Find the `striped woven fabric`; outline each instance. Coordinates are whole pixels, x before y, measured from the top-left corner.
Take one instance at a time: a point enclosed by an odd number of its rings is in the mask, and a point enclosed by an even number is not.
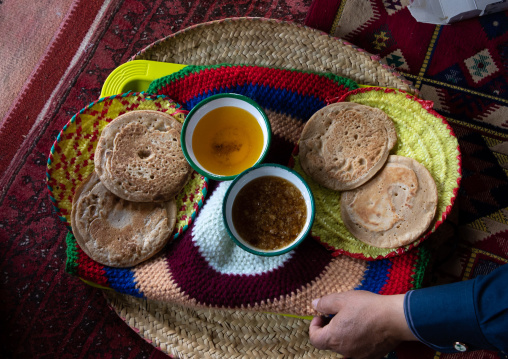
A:
[[[92,260],[78,247],[72,234],[67,237],[68,252],[67,271],[97,285],[135,296],[193,306],[228,308],[241,308],[266,312],[283,313],[305,316],[315,314],[311,306],[311,300],[330,293],[362,288],[380,294],[394,294],[420,287],[428,261],[429,253],[424,244],[398,256],[372,261],[342,255],[336,256],[319,242],[309,237],[295,250],[277,257],[263,257],[250,254],[237,247],[229,237],[223,225],[221,209],[224,196],[231,182],[208,181],[208,196],[194,221],[157,256],[132,268],[119,269],[102,266]],[[356,83],[333,75],[250,66],[217,65],[208,67],[189,66],[177,73],[153,82],[147,92],[157,95],[165,95],[189,110],[202,99],[220,92],[235,92],[251,97],[265,109],[272,126],[272,145],[265,161],[287,165],[304,124],[314,112],[357,88]]]

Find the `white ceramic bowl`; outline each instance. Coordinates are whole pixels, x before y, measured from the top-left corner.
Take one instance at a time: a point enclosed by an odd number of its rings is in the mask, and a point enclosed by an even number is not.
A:
[[[309,233],[313,223],[315,214],[315,205],[313,196],[309,187],[303,178],[296,172],[286,167],[276,164],[262,164],[253,167],[241,173],[233,182],[228,189],[225,196],[223,204],[223,216],[224,224],[229,235],[236,244],[245,250],[256,255],[267,256],[274,256],[283,254],[295,248],[306,238]],[[241,237],[235,227],[232,217],[233,204],[237,195],[244,186],[253,180],[265,176],[274,176],[283,178],[296,186],[303,196],[307,210],[307,216],[303,228],[297,237],[290,243],[284,247],[273,250],[265,250],[255,247]]]
[[[184,155],[192,168],[202,175],[212,179],[221,181],[234,179],[239,173],[232,175],[223,175],[211,172],[204,167],[196,158],[193,148],[193,135],[197,125],[204,116],[213,110],[222,107],[237,107],[247,111],[256,119],[261,128],[263,136],[263,146],[260,155],[254,165],[261,163],[268,151],[271,140],[271,128],[268,118],[261,107],[253,100],[243,95],[228,93],[224,93],[211,96],[198,103],[188,114],[182,128],[181,137],[181,142]]]

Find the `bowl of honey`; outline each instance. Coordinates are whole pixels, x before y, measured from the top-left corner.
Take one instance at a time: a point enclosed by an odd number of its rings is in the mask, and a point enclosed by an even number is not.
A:
[[[209,178],[220,181],[231,180],[247,169],[262,162],[268,151],[271,140],[271,128],[268,118],[263,110],[254,100],[242,95],[230,93],[212,95],[198,103],[188,114],[182,128],[181,139],[183,152],[190,165],[199,173]]]
[[[295,248],[307,237],[313,224],[315,213],[315,205],[312,193],[308,185],[300,175],[291,169],[277,164],[261,164],[246,170],[236,177],[227,190],[223,203],[223,219],[226,230],[234,242],[243,249],[254,254],[264,256],[274,256],[289,252]]]

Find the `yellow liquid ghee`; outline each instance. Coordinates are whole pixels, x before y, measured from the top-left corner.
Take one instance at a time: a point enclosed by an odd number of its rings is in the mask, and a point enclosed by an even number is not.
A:
[[[247,111],[237,107],[228,106],[215,109],[203,116],[195,128],[192,139],[192,143],[194,154],[198,162],[208,171],[217,175],[226,176],[236,175],[254,165],[262,153],[264,142],[264,137],[261,127],[254,116]]]

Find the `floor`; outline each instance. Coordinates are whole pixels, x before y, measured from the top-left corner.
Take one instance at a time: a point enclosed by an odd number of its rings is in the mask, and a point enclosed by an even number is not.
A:
[[[28,81],[37,64],[41,61],[46,51],[50,47],[54,36],[66,17],[67,13],[71,7],[73,0],[47,0],[43,1],[21,0],[5,0],[0,2],[0,31],[1,35],[0,42],[0,81],[3,85],[0,89],[0,119],[3,119]]]

